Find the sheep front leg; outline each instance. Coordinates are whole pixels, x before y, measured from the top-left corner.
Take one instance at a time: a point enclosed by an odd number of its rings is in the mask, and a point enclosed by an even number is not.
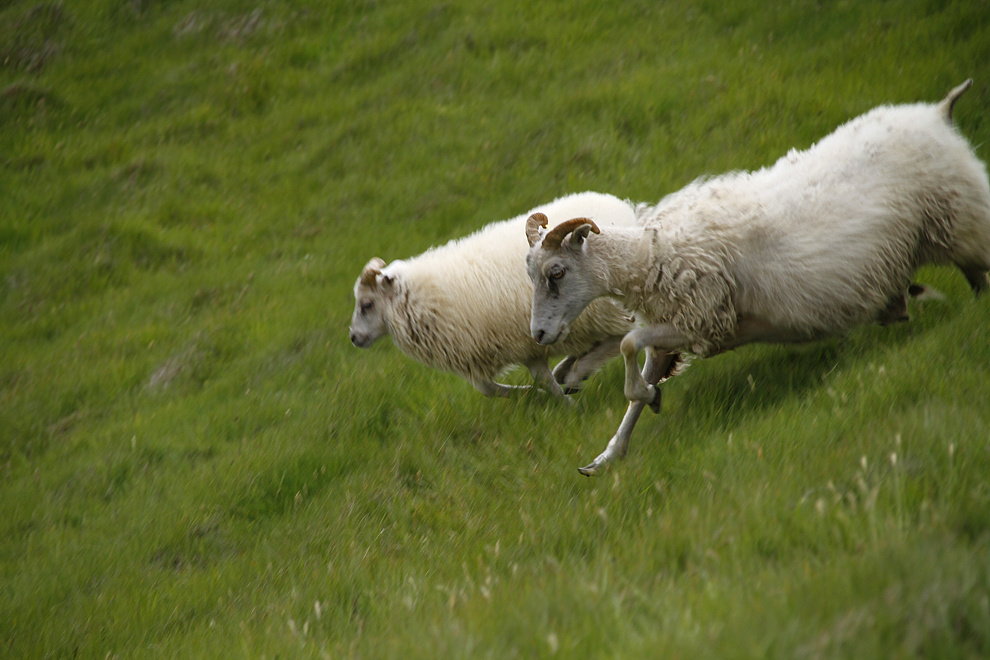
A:
[[[561,360],[552,371],[555,380],[559,383],[563,384],[574,366],[577,363],[578,357],[568,355]]]
[[[546,359],[536,360],[526,365],[535,381],[541,385],[552,395],[556,398],[569,404],[573,403],[570,397],[566,394],[550,369]]]
[[[624,457],[627,452],[631,435],[640,416],[647,403],[640,401],[633,401],[628,404],[627,409],[618,429],[610,440],[605,450],[590,464],[584,467],[578,468],[579,472],[586,476],[595,476],[605,469],[609,464]],[[664,354],[657,356],[653,349],[648,349],[642,375],[651,385],[656,383],[670,372],[673,361],[677,358],[677,354]],[[654,402],[659,406],[659,388]]]
[[[625,363],[625,377],[624,392],[627,399],[634,402],[642,402],[650,405],[655,413],[659,411],[659,391],[654,384],[660,376],[650,382],[640,373],[637,358],[639,351],[645,348],[657,349],[662,352],[674,352],[683,347],[688,343],[686,338],[670,325],[663,324],[633,329],[623,338],[620,347]]]
[[[622,335],[608,338],[602,341],[585,353],[577,358],[567,371],[561,374],[555,368],[554,373],[555,380],[559,381],[567,392],[579,389],[584,381],[597,371],[608,361],[618,354]]]
[[[546,360],[537,360],[526,365],[536,382],[543,386],[553,396],[569,404],[573,402],[564,392],[559,384],[555,380]],[[480,378],[471,381],[473,386],[482,394],[487,397],[509,398],[532,388],[528,385],[505,385],[489,379]]]

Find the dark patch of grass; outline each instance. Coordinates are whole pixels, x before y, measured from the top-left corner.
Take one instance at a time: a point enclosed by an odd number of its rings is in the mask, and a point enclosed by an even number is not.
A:
[[[20,11],[16,9],[8,9],[0,14],[0,67],[37,73],[62,49],[61,38],[72,22],[62,2],[45,2],[30,5]]]
[[[237,552],[236,545],[226,537],[224,522],[216,519],[210,519],[197,524],[188,530],[182,532],[173,540],[159,547],[152,555],[151,563],[164,569],[177,572],[189,570],[205,570],[230,557]]]
[[[150,272],[166,269],[174,272],[186,267],[194,257],[196,251],[180,245],[171,244],[155,233],[142,228],[113,224],[102,224],[77,227],[56,238],[49,239],[39,252],[20,260],[8,275],[0,303],[28,311],[78,300],[87,296],[99,295],[108,290],[128,285],[137,272]],[[48,263],[59,263],[59,268],[56,273],[48,269]]]
[[[49,89],[26,82],[15,82],[0,90],[0,111],[2,111],[3,123],[13,125],[42,121],[49,111],[61,109],[65,104],[62,98],[56,93]],[[30,169],[44,162],[36,156],[14,161],[8,159],[7,164],[18,169]]]
[[[321,453],[303,455],[293,459],[279,460],[252,477],[244,492],[231,506],[231,514],[244,520],[257,522],[270,517],[281,515],[293,507],[301,506],[320,495],[323,490],[335,481],[344,479],[355,466],[351,458],[339,454],[329,456]]]

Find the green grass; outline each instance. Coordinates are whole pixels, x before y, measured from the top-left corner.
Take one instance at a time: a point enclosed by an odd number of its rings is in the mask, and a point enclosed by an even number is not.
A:
[[[387,340],[365,352],[347,339],[353,280],[369,257],[401,258],[566,193],[589,189],[653,201],[702,174],[769,164],[791,147],[804,148],[843,121],[883,102],[935,101],[968,76],[977,82],[957,106],[956,121],[984,159],[990,158],[990,4],[971,2],[627,2],[391,2],[73,1],[12,0],[0,5],[0,655],[6,657],[588,657],[975,658],[990,655],[990,350],[986,330],[990,298],[973,300],[961,275],[948,268],[927,268],[918,278],[946,293],[947,301],[912,306],[913,322],[801,347],[752,347],[697,364],[666,387],[664,413],[642,418],[627,459],[601,479],[583,479],[574,470],[600,452],[624,411],[621,364],[610,364],[566,410],[537,391],[513,401],[483,399],[464,381],[405,359]]]

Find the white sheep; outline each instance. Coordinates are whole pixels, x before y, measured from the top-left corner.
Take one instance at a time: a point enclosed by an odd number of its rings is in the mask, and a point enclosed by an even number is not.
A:
[[[659,406],[659,390],[653,385],[679,351],[706,357],[752,342],[801,342],[842,333],[860,324],[903,318],[912,273],[923,263],[957,264],[976,293],[987,288],[990,265],[990,187],[985,166],[951,123],[952,106],[972,81],[953,89],[941,103],[879,107],[847,123],[804,152],[792,151],[768,168],[698,180],[652,207],[639,207],[644,227],[602,230],[582,217],[563,223],[544,235],[547,219],[534,215],[527,224],[528,270],[534,285],[531,333],[543,345],[564,339],[571,321],[592,300],[611,295],[646,324],[630,332],[620,343],[626,366],[625,395],[632,402],[622,423],[604,452],[580,472],[591,475],[625,454],[632,429],[644,405]],[[646,366],[640,375],[636,354],[647,348]]]
[[[598,301],[576,320],[571,335],[557,346],[541,346],[529,334],[531,286],[525,271],[525,256],[528,248],[523,231],[528,215],[538,211],[560,221],[578,214],[590,214],[605,227],[629,226],[636,222],[632,205],[610,195],[587,192],[563,197],[515,218],[490,224],[473,234],[432,249],[416,257],[387,264],[377,257],[367,263],[354,286],[355,306],[350,329],[351,342],[364,349],[389,333],[402,353],[432,367],[453,372],[466,379],[485,396],[508,396],[519,388],[497,383],[493,379],[511,365],[524,364],[538,383],[555,396],[567,400],[564,389],[574,389],[607,360],[618,355],[619,342],[632,326],[632,318],[608,300]],[[567,355],[551,373],[548,357]]]

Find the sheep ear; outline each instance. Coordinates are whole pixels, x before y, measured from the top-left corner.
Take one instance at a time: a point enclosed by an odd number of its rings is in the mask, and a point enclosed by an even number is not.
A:
[[[572,232],[569,241],[569,245],[572,249],[579,250],[581,249],[583,244],[590,232],[601,233],[597,226],[592,223],[587,223],[580,226]]]
[[[394,285],[395,278],[394,275],[388,274],[381,274],[379,282],[382,289],[387,291],[391,291]]]
[[[361,284],[372,287],[376,285],[378,275],[381,275],[381,269],[385,266],[386,262],[380,258],[375,257],[368,262],[363,269],[359,279]]]

